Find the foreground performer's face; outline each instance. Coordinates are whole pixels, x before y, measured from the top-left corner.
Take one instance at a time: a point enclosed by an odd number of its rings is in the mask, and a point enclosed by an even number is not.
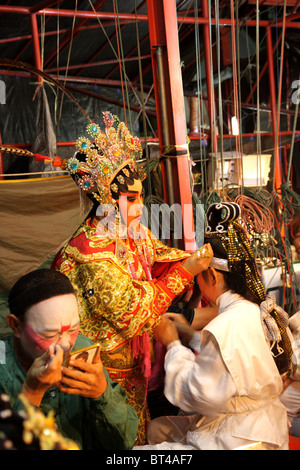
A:
[[[128,192],[121,192],[119,200],[118,199],[119,208],[123,221],[128,227],[133,227],[137,225],[140,221],[142,216],[143,204],[143,188],[142,183],[140,179],[135,180],[133,185],[128,185]]]
[[[19,340],[22,350],[29,356],[34,359],[42,354],[48,349],[51,344],[58,344],[64,350],[64,357],[66,357],[75,344],[79,329],[79,318],[77,302],[75,295],[71,294],[66,294],[54,297],[38,303],[32,306],[26,311],[24,323],[19,327]]]
[[[298,230],[295,234],[293,238],[293,243],[295,247],[298,257],[300,257],[300,230]]]

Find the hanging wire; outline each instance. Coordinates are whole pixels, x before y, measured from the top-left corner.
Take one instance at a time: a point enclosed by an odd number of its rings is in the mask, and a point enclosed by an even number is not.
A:
[[[280,119],[281,97],[282,90],[282,86],[283,64],[285,36],[286,10],[286,0],[284,0],[283,15],[282,36],[280,62],[280,70],[278,90],[277,110],[277,114],[275,130],[275,155],[273,173],[273,189],[275,189],[275,180],[276,158],[280,155],[279,146],[279,141]]]
[[[214,89],[213,82],[214,84],[213,69],[213,68],[212,46],[210,48],[210,62],[211,84],[212,84],[210,92],[211,94],[211,127],[212,147],[213,153],[218,150],[217,149],[217,142],[216,127],[216,123],[215,102]],[[208,0],[209,22],[209,30],[210,44],[212,45],[212,17],[211,14],[212,9],[211,0]]]
[[[261,142],[260,121],[260,90],[259,69],[259,54],[260,50],[259,39],[259,0],[256,0],[256,70],[257,92],[257,156],[261,155]]]
[[[120,66],[120,72],[122,84],[123,102],[124,104],[125,122],[127,126],[127,121],[125,103],[124,92],[123,88],[125,83],[125,90],[129,117],[130,127],[131,132],[133,131],[132,126],[131,114],[130,109],[130,102],[129,98],[127,80],[123,80],[122,75],[122,71],[123,69],[124,77],[127,76],[126,73],[123,46],[118,9],[118,4],[117,0],[113,0],[114,10],[115,15],[116,33],[119,60]]]
[[[241,160],[243,153],[243,141],[242,137],[243,133],[242,118],[242,109],[241,86],[241,81],[240,58],[240,30],[239,13],[238,9],[239,5],[238,2],[235,2],[235,11],[236,23],[237,27],[236,28],[237,33],[236,37],[237,37],[236,43],[237,57],[237,74],[238,78],[237,82],[238,94],[237,92],[238,103],[237,108],[239,123],[239,141]],[[243,164],[241,164],[241,179],[244,185]]]
[[[231,22],[231,35],[232,57],[233,79],[233,85],[234,107],[234,114],[239,122],[238,88],[237,81],[238,81],[237,72],[237,66],[236,61],[237,63],[236,50],[236,31],[235,24],[237,24],[237,20],[235,18],[234,0],[230,0]],[[238,182],[241,192],[243,187],[242,182],[241,161],[240,138],[240,134],[238,131],[238,135],[235,136],[236,144],[236,160],[238,168]]]
[[[67,63],[66,69],[65,71],[64,86],[66,86],[66,82],[68,74],[68,70],[70,62],[71,54],[73,43],[74,35],[74,31],[76,19],[78,4],[78,0],[75,0],[75,6],[73,18],[72,23],[71,36],[70,40],[70,44],[68,52]],[[61,117],[62,113],[62,109],[64,97],[63,93],[62,95],[60,105],[59,114],[57,124],[58,127]]]
[[[120,58],[115,49],[102,23],[96,10],[95,9],[93,4],[91,0],[89,0],[90,5],[95,15],[104,35],[114,54],[117,60],[120,61]],[[142,109],[142,104],[137,93],[136,92],[135,87],[133,86],[126,73],[126,70],[123,68],[124,79],[126,83],[130,86],[131,90],[134,94],[137,101],[141,107]],[[151,123],[146,113],[146,118],[149,125],[152,130],[152,128]]]
[[[149,165],[149,151],[147,139],[147,128],[145,114],[146,116],[145,108],[144,95],[143,76],[142,72],[141,55],[140,50],[139,31],[137,17],[137,5],[135,0],[134,3],[135,13],[136,35],[137,41],[138,61],[139,71],[140,83],[141,93],[142,111],[143,127],[145,142],[146,165],[147,176],[148,192],[149,195],[152,195],[152,191],[151,180]]]
[[[220,37],[219,14],[219,0],[215,0],[215,5],[216,29],[216,37],[217,53],[218,75],[218,92],[219,114],[219,118],[220,140],[220,147],[221,165],[221,169],[222,179],[221,177],[222,189],[221,194],[224,201],[224,167],[223,152],[224,148],[223,141],[223,125],[222,102],[222,93],[221,84],[220,67],[221,69],[220,60]]]
[[[293,155],[294,147],[295,134],[298,118],[299,101],[299,97],[297,97],[296,101],[294,118],[293,123],[292,137],[290,149],[289,162],[287,176],[287,181],[290,181],[291,171],[291,167]],[[298,83],[300,83],[300,74],[299,77]]]
[[[197,93],[198,101],[197,99],[198,113],[198,121],[200,136],[200,157],[201,179],[202,183],[201,194],[205,193],[205,184],[204,177],[205,173],[204,164],[202,143],[203,129],[204,120],[203,117],[204,113],[203,108],[204,103],[203,102],[202,82],[201,65],[201,51],[199,37],[198,9],[198,0],[194,0],[194,6],[195,28],[195,44],[196,66],[196,73]]]

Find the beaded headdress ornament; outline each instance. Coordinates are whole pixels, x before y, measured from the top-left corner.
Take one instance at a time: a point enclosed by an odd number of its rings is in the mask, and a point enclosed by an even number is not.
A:
[[[108,111],[102,113],[105,126],[105,132],[103,132],[97,124],[92,123],[87,126],[87,131],[93,140],[85,137],[78,138],[76,142],[76,146],[78,153],[85,156],[84,162],[79,160],[77,153],[67,161],[66,168],[70,174],[74,176],[78,185],[82,190],[91,192],[100,204],[115,204],[116,201],[112,198],[111,190],[118,192],[117,185],[112,184],[115,177],[127,164],[131,170],[139,173],[136,164],[136,159],[142,157],[142,146],[139,138],[132,136],[125,124],[119,120],[117,116],[113,115]],[[145,175],[142,173],[138,175],[143,179]]]
[[[284,371],[288,368],[290,373],[292,365],[292,355],[293,353],[286,329],[288,325],[288,315],[282,308],[277,305],[272,297],[267,295],[264,287],[259,275],[248,234],[237,221],[241,214],[240,208],[238,204],[234,203],[221,202],[212,204],[208,209],[207,214],[207,224],[205,232],[205,241],[208,242],[213,239],[218,239],[226,252],[228,259],[212,258],[210,266],[218,270],[230,272],[239,274],[249,289],[259,301],[263,328],[265,335],[271,346],[271,350],[281,374],[282,372],[278,357],[285,353],[288,362],[284,364]]]
[[[219,270],[239,273],[245,280],[248,287],[253,293],[257,297],[262,301],[265,299],[265,291],[257,270],[256,264],[248,235],[241,225],[237,221],[241,214],[240,208],[238,204],[234,203],[221,202],[212,204],[208,209],[207,214],[207,222],[205,232],[205,237],[209,243],[210,238],[218,238],[227,254],[227,260],[216,258],[212,258],[211,266]]]

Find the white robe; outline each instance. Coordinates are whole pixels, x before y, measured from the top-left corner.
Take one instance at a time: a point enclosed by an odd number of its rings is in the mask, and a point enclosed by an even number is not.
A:
[[[193,345],[198,338],[199,351],[196,355],[177,340],[169,346],[165,359],[166,378],[165,383],[165,394],[168,400],[190,416],[161,417],[151,423],[151,445],[143,448],[161,449],[180,448],[185,445],[189,448],[209,450],[233,449],[258,442],[262,443],[265,448],[275,448],[288,449],[288,423],[286,410],[278,398],[282,390],[282,381],[264,335],[261,323],[259,307],[228,290],[218,298],[219,314],[202,330],[200,343],[200,335],[196,333],[193,339]],[[166,441],[174,440],[178,443],[159,443],[153,441],[153,436],[160,436],[159,429],[161,423],[170,425],[172,429]],[[182,428],[178,434],[173,426],[175,422],[177,429]]]

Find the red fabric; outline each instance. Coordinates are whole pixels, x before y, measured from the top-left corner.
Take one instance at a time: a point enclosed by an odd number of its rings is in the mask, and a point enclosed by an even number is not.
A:
[[[289,436],[289,450],[300,450],[300,438],[293,436]]]

